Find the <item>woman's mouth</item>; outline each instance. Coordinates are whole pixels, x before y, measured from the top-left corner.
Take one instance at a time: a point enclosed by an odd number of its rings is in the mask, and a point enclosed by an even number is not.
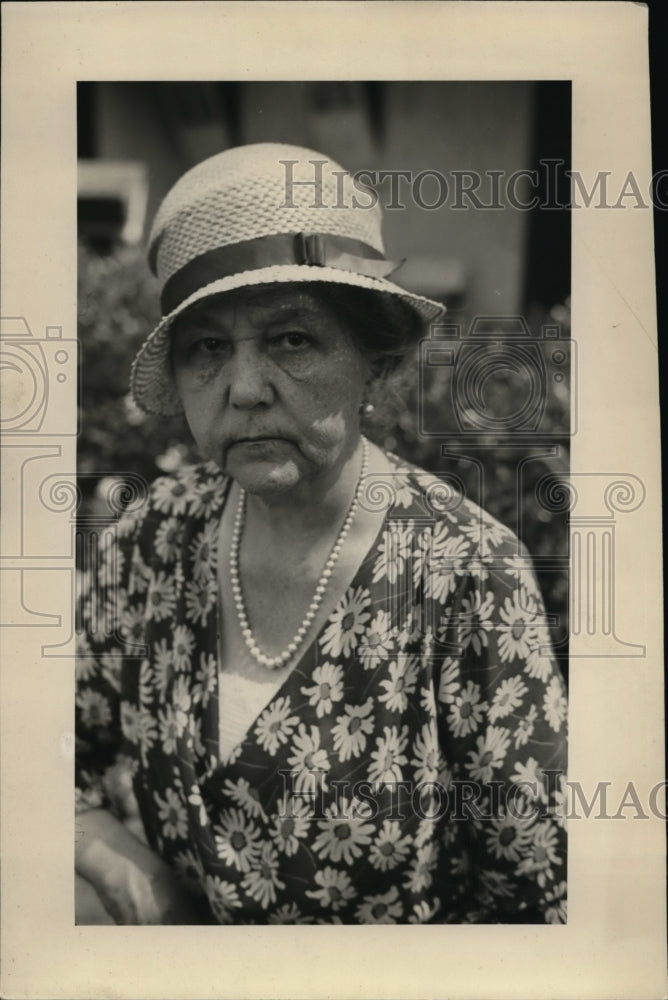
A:
[[[278,435],[265,435],[261,436],[252,436],[234,439],[227,449],[239,447],[246,449],[259,449],[285,445],[290,443],[289,439]]]

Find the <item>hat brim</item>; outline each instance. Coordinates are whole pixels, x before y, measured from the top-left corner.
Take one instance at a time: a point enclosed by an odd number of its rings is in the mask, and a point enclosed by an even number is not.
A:
[[[147,413],[165,416],[179,415],[184,411],[172,377],[169,336],[172,323],[183,312],[198,301],[244,287],[283,283],[321,282],[359,287],[398,298],[417,312],[426,324],[444,315],[446,310],[443,304],[412,293],[385,279],[371,277],[334,267],[299,265],[280,265],[239,273],[219,279],[199,289],[163,318],[143,344],[134,361],[131,374],[131,391],[137,405]]]

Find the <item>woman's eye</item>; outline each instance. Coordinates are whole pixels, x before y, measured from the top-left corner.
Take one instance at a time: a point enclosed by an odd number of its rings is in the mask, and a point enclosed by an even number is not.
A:
[[[221,352],[225,346],[225,342],[219,339],[211,337],[207,337],[199,339],[193,343],[192,348],[195,352],[209,355],[213,354],[217,354]]]
[[[280,346],[292,350],[296,350],[308,346],[311,342],[310,338],[305,334],[299,331],[287,331],[277,336],[273,341]]]

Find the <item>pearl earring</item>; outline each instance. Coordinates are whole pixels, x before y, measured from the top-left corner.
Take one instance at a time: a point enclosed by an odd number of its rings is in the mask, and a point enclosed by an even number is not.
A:
[[[361,404],[360,408],[360,412],[366,416],[369,416],[375,409],[374,404],[368,402],[365,404]]]

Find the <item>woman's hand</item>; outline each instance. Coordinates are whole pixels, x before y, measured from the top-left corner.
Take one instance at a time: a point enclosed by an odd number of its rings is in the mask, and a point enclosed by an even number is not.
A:
[[[77,871],[94,889],[105,910],[117,924],[182,924],[203,923],[195,904],[167,865],[110,813],[103,810],[92,810],[77,817],[79,835],[75,854]]]
[[[76,872],[75,877],[75,925],[80,926],[90,926],[113,925],[115,922],[105,908],[99,896],[91,884]]]

